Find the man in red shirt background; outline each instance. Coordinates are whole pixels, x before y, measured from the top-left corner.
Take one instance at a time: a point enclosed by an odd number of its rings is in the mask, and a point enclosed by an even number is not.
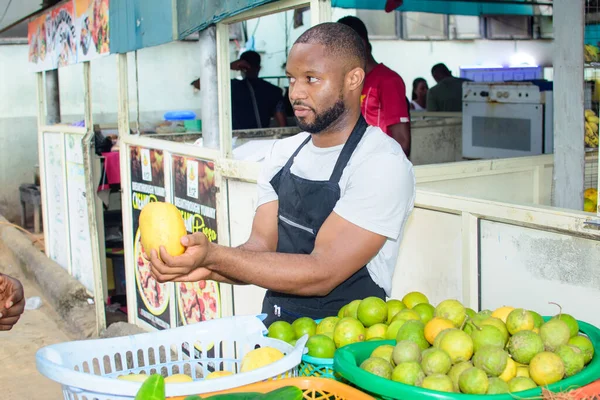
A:
[[[372,54],[372,47],[369,41],[367,28],[359,18],[352,16],[347,16],[336,21],[353,28],[363,40],[367,51],[367,59],[366,74],[361,99],[361,111],[369,125],[377,126],[401,145],[407,157],[410,155],[411,139],[409,106],[406,96],[406,88],[403,79],[395,72],[383,64],[376,62]]]

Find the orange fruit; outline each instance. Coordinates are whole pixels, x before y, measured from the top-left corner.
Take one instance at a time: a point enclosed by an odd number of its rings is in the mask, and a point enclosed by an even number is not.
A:
[[[446,329],[454,328],[454,324],[450,321],[444,318],[436,317],[432,319],[425,325],[424,332],[426,340],[432,345],[433,345],[435,339],[440,332]]]

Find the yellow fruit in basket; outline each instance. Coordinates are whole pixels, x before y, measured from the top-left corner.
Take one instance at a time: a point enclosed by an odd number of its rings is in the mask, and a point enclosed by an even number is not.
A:
[[[339,321],[335,328],[334,333],[333,339],[337,348],[340,348],[346,345],[358,342],[363,342],[365,339],[365,329],[363,325],[356,319],[349,317],[345,317]]]
[[[183,374],[175,374],[165,378],[165,383],[186,383],[193,382],[193,380],[190,376]]]
[[[523,377],[530,378],[529,367],[527,366],[518,366],[516,370],[516,372],[515,376],[518,377]]]
[[[366,331],[365,340],[369,340],[373,338],[380,337],[380,338],[385,337],[387,332],[388,326],[382,323],[380,323],[372,326],[366,329]]]
[[[506,324],[507,318],[510,313],[514,310],[514,308],[509,306],[504,306],[497,309],[492,313],[491,317],[497,318],[499,319]]]
[[[262,347],[257,349],[252,350],[245,355],[242,360],[240,369],[241,373],[250,371],[266,366],[279,360],[283,358],[284,354],[280,350],[270,347]]]
[[[179,210],[172,204],[164,202],[150,202],[142,209],[139,219],[139,226],[141,238],[141,242],[145,252],[149,257],[152,249],[159,251],[160,246],[164,246],[168,254],[172,256],[180,255],[186,250],[181,244],[181,238],[187,234],[184,221]]]
[[[435,309],[434,316],[437,317],[441,317],[451,321],[456,328],[461,328],[467,316],[465,307],[458,301],[453,299],[449,299],[443,301],[437,305]]]
[[[411,309],[418,304],[423,303],[429,303],[429,301],[427,297],[422,293],[418,292],[414,291],[416,292],[411,292],[407,294],[403,297],[402,302],[407,308]]]
[[[584,114],[586,119],[591,116],[596,116],[595,112],[594,111],[590,109],[586,109],[584,112]]]
[[[549,352],[543,352],[536,355],[530,362],[529,369],[530,376],[537,385],[542,386],[549,385],[559,381],[565,376],[565,368],[562,359],[556,354]]]
[[[329,333],[327,332],[333,333],[335,327],[338,322],[339,322],[340,318],[336,317],[326,317],[318,323],[316,330],[316,334],[324,334]]]
[[[407,308],[406,305],[399,300],[393,299],[391,299],[387,301],[387,303],[388,315],[386,323],[389,324],[391,323],[394,316],[402,310]]]
[[[507,317],[506,324],[507,329],[511,335],[523,330],[533,330],[535,321],[533,315],[528,311],[524,309],[520,308],[514,310],[509,313]]]
[[[597,189],[593,188],[587,188],[584,192],[583,196],[584,196],[585,199],[588,199],[593,201],[596,202],[598,194]]]
[[[590,116],[586,118],[587,122],[594,123],[598,124],[600,120],[597,116]]]
[[[219,378],[233,375],[233,372],[229,371],[215,371],[207,375],[205,379],[209,380],[211,379],[215,379]]]
[[[444,318],[436,317],[432,319],[425,325],[424,332],[426,340],[433,346],[435,339],[439,333],[446,329],[454,328],[454,324],[450,321]]]
[[[592,212],[590,213],[596,212],[596,204],[595,202],[591,200],[586,198],[584,201],[583,211],[588,212]]]
[[[507,360],[507,363],[505,368],[503,372],[499,376],[500,379],[507,383],[513,378],[517,375],[517,364],[513,359],[509,357]]]
[[[387,305],[385,301],[380,298],[374,296],[370,296],[361,301],[357,309],[357,319],[367,328],[376,324],[386,322],[388,315]]]
[[[149,375],[145,374],[130,374],[126,375],[121,375],[116,378],[119,380],[134,382],[144,382],[148,379]]]

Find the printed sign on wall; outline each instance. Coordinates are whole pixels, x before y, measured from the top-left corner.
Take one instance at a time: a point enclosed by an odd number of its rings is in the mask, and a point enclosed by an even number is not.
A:
[[[158,201],[165,202],[164,162],[162,150],[150,149],[133,146],[130,148],[131,166],[131,185],[132,211],[134,239],[134,265],[136,284],[137,313],[138,318],[158,329],[167,329],[171,327],[170,309],[169,305],[170,295],[170,284],[159,284],[151,275],[150,263],[142,255],[144,251],[142,246],[139,228],[139,218],[142,208],[150,202]]]
[[[217,242],[216,197],[216,190],[214,176],[214,162],[185,156],[173,155],[172,162],[173,202],[180,211],[184,220],[187,232],[192,233],[203,232],[211,242]],[[213,281],[202,281],[191,283],[175,283],[176,290],[178,325],[185,325],[221,317],[220,291],[218,283]]]

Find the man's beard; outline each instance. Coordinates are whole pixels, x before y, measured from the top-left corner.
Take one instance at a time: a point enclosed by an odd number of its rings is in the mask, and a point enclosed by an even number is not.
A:
[[[297,123],[301,130],[313,134],[318,134],[324,131],[328,128],[342,116],[346,110],[341,93],[340,96],[333,106],[321,113],[317,114],[315,110],[312,110],[315,115],[315,119],[313,123],[302,122],[298,117],[295,117]]]

